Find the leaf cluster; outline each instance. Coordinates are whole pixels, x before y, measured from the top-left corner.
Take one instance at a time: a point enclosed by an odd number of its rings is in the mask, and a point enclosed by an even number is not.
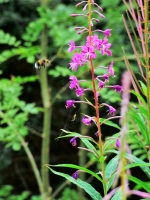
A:
[[[28,134],[28,130],[25,124],[28,119],[29,114],[37,114],[41,109],[37,107],[36,108],[34,103],[32,103],[26,104],[24,101],[19,98],[22,92],[23,88],[21,84],[29,81],[35,81],[37,77],[26,77],[24,78],[18,77],[14,78],[12,78],[12,80],[5,79],[1,79],[0,82],[0,100],[1,104],[0,109],[0,120],[1,118],[0,125],[1,123],[0,132],[1,132],[0,137],[0,141],[4,143],[6,143],[6,147],[10,147],[14,150],[20,150],[21,146],[21,144],[18,137],[18,134],[24,137]]]

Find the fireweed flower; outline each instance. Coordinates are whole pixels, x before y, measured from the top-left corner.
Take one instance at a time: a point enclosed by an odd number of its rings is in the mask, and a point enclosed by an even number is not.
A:
[[[94,36],[89,37],[91,36],[87,36],[86,40],[86,44],[87,46],[91,45],[92,42],[93,47],[96,49],[98,49],[99,41],[101,40],[98,39],[98,35],[94,35]]]
[[[74,107],[75,105],[74,106],[75,100],[67,100],[66,103],[66,108]]]
[[[77,88],[76,89],[76,94],[78,97],[83,96],[84,90],[83,88],[79,87]]]
[[[112,56],[112,52],[108,49],[112,46],[110,45],[112,44],[108,43],[108,39],[106,36],[103,41],[101,38],[100,43],[98,48],[102,55],[102,57],[105,53],[107,56]]]
[[[108,73],[109,75],[114,77],[114,69],[113,68],[114,62],[111,62],[111,63],[108,68]]]
[[[116,147],[119,148],[120,148],[121,144],[120,138],[119,140],[117,137],[116,142]]]
[[[85,58],[90,59],[90,57],[94,59],[96,58],[96,54],[94,50],[94,47],[92,46],[87,47],[89,46],[83,46],[82,48],[82,52],[81,52],[84,56]]]
[[[109,74],[104,74],[103,77],[106,83],[107,82],[109,81]]]
[[[72,89],[73,89],[79,86],[79,84],[77,78],[74,76],[70,76],[69,79],[70,79],[70,83],[69,88]]]
[[[79,175],[77,170],[72,176],[73,178],[77,180]]]
[[[101,104],[104,105],[108,107],[109,109],[109,113],[107,113],[113,116],[115,114],[116,110],[116,109],[109,105],[105,103]]]
[[[85,43],[81,46],[76,46],[74,40],[71,40],[69,46],[68,52],[73,52],[73,55],[71,61],[69,62],[70,68],[73,71],[77,71],[80,67],[84,67],[85,63],[87,65],[91,64],[91,60],[97,59],[96,58],[98,53],[102,56],[106,55],[107,56],[112,56],[112,51],[110,50],[111,46],[111,44],[108,39],[111,34],[111,29],[101,30],[95,30],[89,31],[91,27],[92,27],[94,22],[99,22],[99,19],[95,18],[96,17],[92,18],[90,15],[89,27],[87,28],[83,26],[81,27],[79,26],[75,27],[75,30],[79,31],[78,34],[80,34],[84,32],[89,32],[89,34],[85,39]],[[98,97],[100,96],[99,91],[104,88],[106,87],[110,87],[114,89],[115,91],[120,92],[122,91],[122,87],[118,85],[110,86],[106,86],[106,85],[110,78],[115,76],[115,72],[113,68],[114,63],[112,60],[110,64],[108,67],[101,66],[106,70],[104,74],[99,75],[93,78],[95,79],[91,82],[93,87],[92,91],[94,92],[95,106],[94,108],[100,108],[99,102],[98,101]],[[85,14],[71,14],[72,17],[83,17],[87,18],[89,17],[89,13],[90,11],[91,16],[93,12],[99,16],[97,17],[104,18],[104,14],[101,14],[102,8],[95,3],[94,0],[89,0],[91,1],[82,1],[75,6],[78,6],[83,5],[83,10],[86,11],[89,2],[92,6],[96,6],[99,10],[93,10],[89,11]],[[79,82],[83,81],[84,80],[79,80],[74,76],[70,76],[70,83],[69,87],[70,89],[74,89],[77,97],[80,97],[84,95],[86,100],[86,92],[87,90],[91,90],[91,88],[84,88],[80,86]],[[82,122],[87,126],[91,125],[92,121],[94,122],[96,126],[98,126],[98,113],[96,117],[95,117],[86,116],[86,115],[82,118]],[[70,108],[70,107],[74,106],[75,103],[83,103],[81,101],[67,100],[66,103],[66,108]],[[110,115],[114,115],[116,111],[117,110],[110,105],[104,103],[101,105],[103,105],[107,106],[109,110],[108,110]],[[73,138],[70,142],[76,145],[76,138]],[[91,33],[100,33],[100,37],[98,34],[92,34],[91,36]],[[86,103],[90,105],[88,101],[84,101],[84,103]],[[91,68],[93,71],[94,67],[94,61],[93,63],[93,69]],[[95,67],[96,70],[96,68],[100,68],[102,67]],[[96,122],[95,118],[97,119],[97,121]],[[93,86],[95,83],[95,87]]]
[[[87,58],[86,60],[84,54],[80,53],[75,53],[73,57],[72,56],[72,61],[68,64],[70,64],[70,69],[74,70],[72,71],[77,71],[79,66],[83,66],[87,61]]]
[[[115,85],[112,87],[116,90],[114,91],[121,93],[122,91],[122,86],[118,85]]]
[[[73,145],[71,146],[76,146],[77,145],[76,138],[77,137],[73,137],[70,141],[70,143]]]
[[[84,124],[88,126],[91,125],[92,119],[91,117],[85,116],[82,118],[82,121]]]
[[[116,110],[116,109],[111,106],[108,106],[109,110],[109,114],[113,116],[115,114]]]
[[[100,80],[98,84],[99,89],[101,89],[105,86],[105,82],[104,82]]]
[[[74,52],[74,54],[69,64],[71,70],[76,71],[81,67],[83,67],[87,62],[89,66],[89,63],[90,59],[95,59],[98,52],[102,55],[102,56],[106,54],[108,56],[112,56],[112,53],[110,49],[111,45],[108,40],[108,37],[111,36],[111,29],[110,29],[103,30],[93,30],[93,32],[98,32],[103,36],[101,37],[100,38],[98,34],[91,35],[86,37],[85,45],[76,47],[74,40],[71,40],[69,46],[68,52]],[[107,82],[109,82],[109,78],[110,76],[114,77],[114,70],[113,68],[114,62],[112,61],[106,70],[107,70],[105,74],[97,76],[98,77],[94,79],[99,81],[98,82],[98,89],[100,90],[105,87],[106,83]],[[70,76],[70,83],[69,88],[71,89],[75,89],[76,95],[78,97],[85,95],[86,90],[92,90],[87,88],[82,88],[78,83],[82,80],[78,80],[75,76]],[[98,9],[99,11],[95,10],[92,10],[91,13],[93,12],[97,13],[99,17],[104,18],[104,15],[99,12],[100,11],[102,11],[102,8],[100,7],[91,0],[91,2],[90,0],[91,5],[95,5]],[[107,104],[102,104],[105,105],[109,108],[109,114],[113,116],[116,111],[116,109],[111,106]],[[81,121],[87,125],[90,125],[92,120],[92,119],[88,117],[84,117]],[[66,108],[70,108],[70,107],[74,106],[75,102],[74,100],[70,100],[66,101]],[[122,91],[122,87],[118,85],[113,85],[115,86],[110,86],[110,87],[114,88],[115,91],[120,92]],[[79,3],[75,6],[79,6],[84,4],[84,6],[83,10],[87,10],[87,1],[83,1]],[[83,26],[84,27],[76,27],[75,30],[79,30],[81,32],[84,30],[88,32],[90,30],[89,29]],[[88,17],[88,13],[86,14],[72,14],[70,15],[74,17],[81,16]],[[99,93],[98,91],[95,91],[95,97],[98,102]],[[92,23],[95,21],[97,22],[100,21],[96,18],[92,18],[89,20],[94,20]],[[100,76],[102,79],[101,81],[99,78]]]
[[[75,42],[72,40],[71,39],[69,46],[68,52],[72,52],[76,47],[75,46]]]
[[[110,34],[111,30],[112,29],[105,29],[107,30],[103,31],[104,35],[104,37],[111,36],[111,32]]]

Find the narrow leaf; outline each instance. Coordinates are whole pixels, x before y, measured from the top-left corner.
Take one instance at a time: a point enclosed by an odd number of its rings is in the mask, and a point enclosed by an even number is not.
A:
[[[142,188],[145,189],[149,194],[150,192],[150,188],[148,184],[144,182],[139,179],[134,177],[135,176],[130,176],[127,178],[131,181],[132,181]]]
[[[99,192],[98,192],[89,184],[85,182],[84,182],[80,179],[79,178],[76,180],[70,176],[66,174],[58,172],[49,167],[48,167],[54,174],[58,175],[67,179],[68,181],[73,183],[79,187],[85,190],[86,194],[87,192],[93,200],[102,200],[102,197]]]
[[[107,190],[109,190],[111,186],[112,182],[113,184],[112,178],[110,183],[110,179],[112,175],[113,175],[116,170],[118,165],[118,161],[119,157],[117,156],[114,157],[114,158],[110,160],[106,167],[105,172],[105,177],[108,182],[107,185]],[[115,177],[116,176],[113,176],[113,181]]]
[[[77,165],[71,164],[60,164],[56,165],[44,165],[48,167],[50,166],[55,167],[64,167],[73,168],[79,170],[81,170],[85,172],[90,174],[95,177],[100,181],[102,182],[102,180],[97,174],[92,171],[87,169],[88,168],[81,167]]]
[[[100,122],[105,124],[116,128],[120,130],[121,128],[116,124],[109,120],[103,119],[105,118],[100,118]]]

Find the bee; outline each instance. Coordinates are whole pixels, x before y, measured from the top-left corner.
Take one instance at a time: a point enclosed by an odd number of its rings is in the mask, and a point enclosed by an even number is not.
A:
[[[46,59],[41,59],[36,62],[35,65],[35,69],[38,71],[40,71],[41,68],[49,65],[50,64],[50,60],[49,60],[45,58]]]

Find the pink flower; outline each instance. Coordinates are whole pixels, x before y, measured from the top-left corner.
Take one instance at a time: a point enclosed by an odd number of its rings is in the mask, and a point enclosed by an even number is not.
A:
[[[115,115],[114,114],[116,111],[116,109],[111,106],[108,106],[109,110],[109,114],[111,115]]]
[[[98,84],[99,88],[100,89],[101,89],[105,86],[105,82],[104,82],[100,80]]]
[[[73,106],[74,107],[75,100],[67,100],[66,103],[66,107],[67,109]]]
[[[76,95],[79,97],[83,95],[84,91],[85,90],[80,87],[79,86],[76,90]]]
[[[72,176],[73,178],[77,180],[79,175],[77,170]]]
[[[103,77],[106,83],[107,82],[109,81],[109,75],[108,74],[104,74]]]
[[[111,35],[110,30],[111,32],[111,29],[107,29],[102,33],[104,33],[104,37],[110,36]]]
[[[120,148],[121,144],[120,139],[117,138],[116,143],[116,147],[119,148]]]
[[[111,62],[111,63],[108,68],[108,74],[114,77],[114,69],[113,68],[114,62]]]
[[[77,137],[73,137],[70,141],[70,143],[73,145],[71,146],[76,146],[77,145],[76,138]]]
[[[90,126],[88,125],[92,125],[91,124],[92,119],[90,117],[84,116],[82,119],[82,121],[84,124]]]
[[[87,36],[86,41],[87,39],[86,45],[89,46],[92,44],[92,47],[93,45],[96,49],[99,44],[99,42],[98,35],[93,35],[95,36]]]
[[[75,44],[73,40],[71,40],[69,45],[68,52],[72,52],[75,48]]]
[[[91,58],[95,59],[96,58],[96,54],[94,50],[94,47],[92,46],[83,46],[82,49],[82,54],[86,57],[84,58],[90,59]]]
[[[99,45],[99,47],[98,48],[102,55],[107,54],[108,56],[112,56],[112,52],[108,49],[111,47],[111,43],[108,43],[108,39],[106,36],[103,41],[101,38]]]
[[[79,84],[77,78],[75,76],[71,76],[69,77],[70,81],[70,85],[69,88],[72,89],[73,89],[79,86]]]
[[[85,59],[83,54],[81,53],[75,53],[73,57],[72,56],[72,61],[68,64],[70,64],[70,67],[73,71],[77,71],[78,70],[78,66],[83,66],[86,62],[88,60]]]
[[[122,86],[118,85],[115,85],[112,87],[116,90],[114,91],[121,93],[122,91]]]

